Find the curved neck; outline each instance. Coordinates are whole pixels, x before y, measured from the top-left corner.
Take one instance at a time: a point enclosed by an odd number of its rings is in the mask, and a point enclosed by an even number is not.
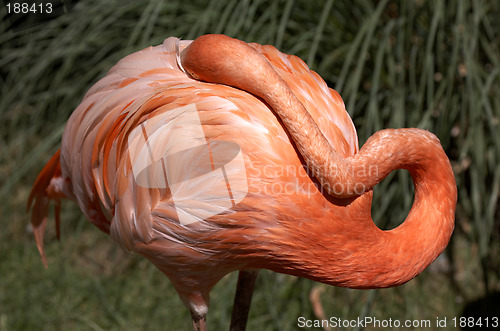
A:
[[[366,167],[377,165],[378,176],[372,173],[377,181],[393,170],[402,168],[409,170],[415,185],[415,200],[406,220],[397,228],[387,231],[383,231],[376,227],[371,218],[371,193],[366,193],[351,201],[347,211],[334,208],[321,219],[301,222],[301,232],[285,229],[275,236],[281,237],[280,242],[271,244],[263,249],[269,254],[277,258],[265,267],[278,272],[286,273],[311,279],[332,285],[356,288],[375,288],[395,286],[405,283],[423,271],[446,247],[454,228],[454,217],[457,194],[454,176],[449,162],[436,137],[426,131],[417,129],[381,130],[368,140],[359,153],[347,160],[356,173],[363,174]]]
[[[327,192],[337,198],[355,197],[350,204],[355,208],[345,207],[343,216],[333,214],[320,222],[307,222],[299,233],[292,225],[283,228],[274,243],[270,239],[268,247],[263,247],[273,259],[263,259],[263,267],[280,272],[309,278],[334,285],[361,288],[394,286],[408,281],[428,266],[444,249],[448,242],[454,227],[454,214],[457,194],[454,177],[450,164],[437,138],[426,130],[414,129],[384,130],[375,133],[357,154],[347,158],[341,157],[327,141],[307,111],[264,57],[244,42],[221,35],[205,35],[192,42],[181,54],[182,67],[195,79],[237,87],[264,99],[280,118],[309,168]],[[371,193],[367,193],[388,174],[395,169],[407,169],[413,178],[415,189],[415,201],[405,222],[393,231],[382,231],[373,224],[369,210]]]
[[[328,193],[340,198],[356,196],[353,192],[356,183],[344,160],[330,145],[308,112],[286,84],[275,71],[268,60],[245,42],[222,35],[204,35],[193,41],[181,54],[181,63],[185,71],[194,79],[236,87],[255,95],[265,100],[281,120],[307,165],[309,169]],[[344,183],[341,189],[336,183]]]

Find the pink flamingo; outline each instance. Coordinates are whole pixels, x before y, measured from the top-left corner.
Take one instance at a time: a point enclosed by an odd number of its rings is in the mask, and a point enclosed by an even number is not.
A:
[[[437,138],[427,131],[419,129],[390,129],[376,132],[359,151],[356,131],[340,96],[299,58],[281,53],[273,47],[247,43],[221,35],[204,35],[191,42],[168,37],[162,45],[148,48],[125,57],[89,90],[68,121],[60,149],[47,164],[36,180],[29,198],[28,207],[34,202],[32,222],[38,247],[44,263],[43,236],[50,199],[55,200],[57,212],[61,197],[76,201],[88,219],[122,246],[147,258],[171,280],[191,314],[195,330],[205,330],[210,290],[225,274],[241,270],[232,329],[244,329],[257,270],[264,268],[336,286],[356,288],[381,288],[403,284],[422,272],[445,249],[453,230],[457,191],[450,163]],[[415,200],[407,219],[395,229],[382,232],[371,220],[372,188],[394,169],[407,169],[412,176],[415,188]],[[57,229],[60,220],[56,212]]]

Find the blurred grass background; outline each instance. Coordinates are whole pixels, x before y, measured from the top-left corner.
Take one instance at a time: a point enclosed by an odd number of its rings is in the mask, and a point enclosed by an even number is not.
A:
[[[298,330],[297,317],[315,319],[310,298],[312,289],[319,290],[326,318],[354,319],[361,315],[380,319],[425,320],[474,314],[484,304],[498,316],[500,281],[500,210],[498,203],[500,184],[500,65],[500,2],[475,0],[461,1],[367,1],[256,0],[210,1],[107,1],[87,0],[80,2],[66,14],[30,29],[14,31],[5,17],[6,11],[3,6],[0,40],[0,202],[0,330],[191,330],[190,317],[168,280],[147,261],[124,253],[106,236],[85,220],[76,206],[69,202],[63,204],[61,243],[56,241],[54,228],[49,224],[45,240],[50,269],[45,270],[40,262],[25,210],[27,195],[41,167],[57,149],[66,120],[89,88],[121,57],[150,45],[160,44],[168,35],[190,40],[204,33],[222,33],[250,42],[274,45],[282,51],[302,58],[341,94],[357,128],[361,145],[374,132],[383,128],[418,127],[430,130],[439,137],[453,164],[459,192],[455,231],[447,251],[419,277],[398,288],[364,291],[329,287],[306,280],[264,271],[258,280],[248,326],[249,330]],[[376,187],[372,215],[380,227],[393,228],[405,218],[413,199],[412,182],[405,171],[396,171]],[[210,331],[228,329],[236,276],[231,274],[214,287],[208,321]]]

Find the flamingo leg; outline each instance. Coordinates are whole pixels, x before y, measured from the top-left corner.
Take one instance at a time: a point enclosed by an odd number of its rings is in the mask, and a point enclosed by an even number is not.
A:
[[[258,275],[258,270],[240,270],[238,278],[236,291],[232,314],[230,327],[230,331],[244,331],[246,328],[247,321],[256,280]]]
[[[206,316],[200,316],[193,314],[192,313],[193,330],[196,331],[207,331],[206,318]]]

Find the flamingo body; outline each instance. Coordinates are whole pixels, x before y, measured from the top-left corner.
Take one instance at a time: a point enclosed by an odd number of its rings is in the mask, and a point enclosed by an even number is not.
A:
[[[44,259],[43,236],[49,199],[69,198],[76,201],[88,219],[127,250],[140,253],[167,275],[192,313],[204,316],[208,308],[210,288],[225,275],[236,270],[264,268],[308,278],[332,285],[359,288],[387,287],[402,284],[418,274],[439,255],[446,245],[452,232],[456,193],[451,167],[436,137],[424,130],[413,129],[381,131],[372,137],[360,152],[354,126],[338,93],[331,88],[299,58],[281,53],[273,47],[249,44],[251,48],[264,57],[306,110],[331,148],[343,159],[377,165],[372,168],[364,166],[364,175],[377,183],[395,167],[410,170],[416,186],[416,201],[406,222],[392,231],[380,231],[371,220],[371,186],[361,193],[348,198],[336,197],[323,190],[322,179],[316,179],[307,169],[300,143],[296,143],[293,132],[299,132],[314,141],[317,135],[299,121],[291,131],[277,115],[271,104],[256,93],[225,85],[200,81],[184,67],[183,51],[192,43],[169,37],[162,45],[147,48],[123,58],[89,90],[68,121],[60,150],[46,166],[35,183],[30,199],[35,201],[32,221],[39,249]],[[201,147],[224,142],[236,146],[243,165],[228,174],[243,184],[241,200],[224,209],[214,201],[223,200],[225,196],[206,198],[201,193],[212,190],[215,178],[211,171],[195,176],[201,156],[195,153],[180,161],[172,158],[168,161],[185,193],[180,201],[172,193],[173,187],[147,187],[138,184],[134,171],[130,137],[160,116],[165,124],[153,148],[186,151],[179,147],[197,132],[197,121],[175,125],[193,104],[205,139],[198,139]],[[183,223],[179,213],[189,218],[189,223]],[[435,202],[433,196],[442,196]]]

